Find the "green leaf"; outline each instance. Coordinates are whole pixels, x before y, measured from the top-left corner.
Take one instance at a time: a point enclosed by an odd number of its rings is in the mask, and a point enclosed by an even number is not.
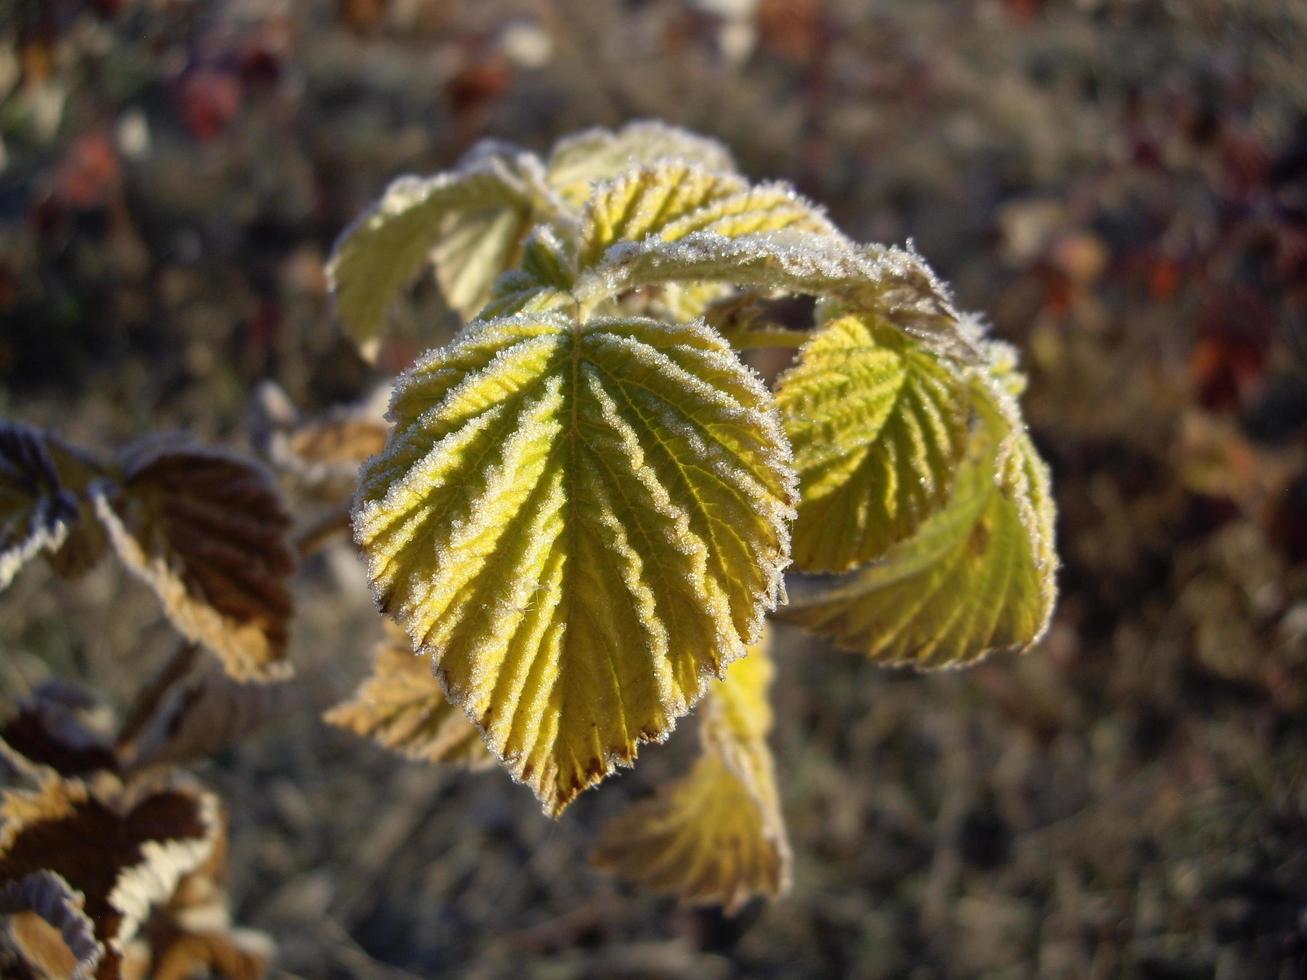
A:
[[[375,357],[390,307],[428,261],[435,263],[436,276],[448,305],[468,319],[484,304],[494,280],[512,265],[538,211],[543,209],[538,161],[526,154],[511,158],[483,152],[457,170],[430,178],[402,177],[391,183],[375,206],[348,228],[337,242],[327,270],[338,316],[364,356]]]
[[[979,363],[983,358],[974,329],[960,317],[943,287],[916,254],[897,249],[859,248],[842,236],[790,228],[731,236],[710,230],[692,231],[670,242],[656,237],[610,245],[601,261],[579,277],[574,291],[584,307],[591,307],[612,296],[645,286],[684,282],[713,282],[816,296],[833,301],[853,312],[869,312],[939,353],[965,363]]]
[[[354,512],[354,525],[380,604],[405,626],[416,648],[432,656],[446,694],[474,719],[512,774],[530,785],[549,812],[557,813],[581,791],[635,757],[638,742],[664,737],[701,695],[707,678],[743,654],[778,596],[795,497],[788,451],[770,395],[716,334],[702,324],[672,325],[637,317],[579,320],[554,312],[473,323],[453,345],[422,358],[399,382],[390,413],[395,424],[386,452],[365,468]]]
[[[936,357],[896,329],[870,315],[844,314],[828,319],[801,350],[797,364],[777,381],[777,399],[794,452],[801,497],[794,532],[793,556],[797,567],[806,571],[844,571],[882,555],[889,546],[911,534],[947,500],[955,471],[965,452],[970,403],[967,383]]]
[[[777,896],[789,888],[790,852],[777,794],[774,760],[765,740],[773,722],[767,695],[774,671],[764,644],[757,645],[746,658],[731,665],[725,679],[712,687],[701,712],[703,752],[688,775],[662,790],[654,799],[636,804],[603,828],[592,855],[592,862],[650,890],[673,893],[687,902],[721,904],[731,914],[753,895]]]
[[[737,169],[729,151],[717,141],[656,121],[635,121],[615,132],[601,129],[592,129],[561,140],[555,145],[548,162],[548,181],[568,203],[578,208],[587,201],[596,182],[612,178],[633,168],[670,159],[682,160],[720,173],[732,173]]]
[[[928,668],[965,665],[996,651],[1024,650],[1037,641],[1046,630],[1055,600],[1054,514],[1047,469],[1018,421],[1014,401],[992,381],[976,382],[979,422],[973,435],[968,459],[959,472],[950,503],[923,523],[913,536],[893,546],[882,559],[854,573],[843,582],[790,605],[781,618],[833,639],[838,646],[862,653],[879,662]]]

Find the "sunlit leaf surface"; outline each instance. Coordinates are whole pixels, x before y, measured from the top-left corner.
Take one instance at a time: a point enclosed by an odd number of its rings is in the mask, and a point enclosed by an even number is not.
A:
[[[954,474],[964,452],[970,407],[966,381],[899,331],[869,315],[845,314],[828,319],[801,351],[798,364],[778,380],[777,399],[794,452],[801,493],[793,550],[796,566],[806,571],[842,571],[880,556],[891,544],[908,536],[947,500]]]
[[[431,654],[449,698],[474,718],[513,775],[530,785],[551,813],[621,764],[630,764],[640,741],[663,738],[700,696],[707,679],[744,653],[778,595],[795,495],[787,447],[768,393],[715,333],[700,324],[672,325],[639,318],[599,318],[584,322],[549,313],[473,324],[455,344],[424,357],[399,383],[391,412],[395,425],[387,450],[364,473],[353,521],[380,603],[406,627],[417,648]]]
[[[833,639],[837,644],[881,662],[926,667],[957,666],[975,661],[994,651],[1026,649],[1044,634],[1054,604],[1056,560],[1053,543],[1053,513],[1047,469],[1019,424],[1008,395],[993,384],[977,384],[980,418],[973,433],[969,456],[959,472],[950,502],[920,526],[914,535],[891,547],[883,558],[850,575],[840,583],[790,604],[782,618]]]

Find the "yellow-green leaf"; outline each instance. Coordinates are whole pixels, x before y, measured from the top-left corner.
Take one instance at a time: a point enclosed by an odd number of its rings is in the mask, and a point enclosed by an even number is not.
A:
[[[704,706],[701,732],[703,752],[688,775],[665,789],[651,800],[637,804],[604,827],[592,856],[593,862],[649,890],[673,893],[687,902],[721,904],[731,913],[754,895],[775,896],[788,889],[790,853],[776,789],[774,762],[765,739],[773,722],[767,694],[774,670],[762,643],[745,658],[732,664],[724,681],[713,686]]]
[[[876,661],[927,668],[964,665],[996,651],[1023,650],[1039,640],[1046,628],[1054,605],[1056,560],[1053,548],[1053,513],[1047,469],[1015,417],[1015,406],[995,383],[976,384],[980,418],[967,460],[958,474],[950,503],[925,521],[913,536],[896,544],[882,558],[839,583],[789,605],[782,618],[833,639],[841,647],[863,653]]]
[[[216,653],[232,676],[241,680],[273,680],[291,673],[285,654],[291,604],[286,582],[295,564],[284,537],[290,523],[273,484],[259,467],[235,455],[160,439],[131,448],[123,454],[121,484],[94,488],[95,508],[121,561],[154,591],[171,622],[183,635]]]
[[[482,769],[497,762],[484,745],[476,728],[459,709],[450,703],[433,674],[430,659],[414,653],[404,632],[387,622],[387,637],[377,648],[372,672],[350,699],[331,709],[323,718],[330,723],[375,741],[412,759]]]
[[[797,365],[778,380],[777,399],[794,452],[801,497],[794,532],[793,554],[796,567],[808,571],[844,571],[882,555],[890,545],[908,536],[947,500],[954,472],[964,453],[970,408],[967,382],[931,353],[894,328],[870,315],[842,314],[827,320],[802,349]]]
[[[691,132],[656,121],[635,121],[616,131],[592,129],[561,140],[554,147],[548,161],[548,181],[564,200],[578,209],[589,198],[594,183],[614,177],[632,168],[669,159],[683,160],[722,173],[734,172],[735,164],[728,149],[718,142]]]
[[[743,177],[707,170],[680,159],[634,169],[597,187],[588,202],[581,223],[580,268],[596,265],[609,247],[619,242],[639,242],[651,238],[671,243],[693,233],[712,233],[730,238],[783,229],[826,235],[837,234],[822,213],[785,184],[768,184],[751,187]]]
[[[576,321],[557,312],[473,323],[455,344],[427,355],[399,381],[391,411],[395,425],[386,451],[363,472],[353,520],[381,606],[406,626],[416,648],[432,655],[448,697],[476,720],[492,749],[553,814],[620,764],[631,764],[639,742],[664,737],[700,696],[707,678],[743,654],[778,596],[795,496],[788,449],[769,393],[720,338],[703,324],[674,325],[635,317]]]
[[[338,316],[365,356],[375,356],[390,307],[428,261],[433,262],[447,304],[467,319],[484,304],[494,280],[515,262],[521,243],[530,229],[540,196],[530,175],[540,164],[525,153],[514,159],[489,153],[478,155],[462,168],[430,178],[400,177],[390,184],[379,201],[340,236],[327,269]]]

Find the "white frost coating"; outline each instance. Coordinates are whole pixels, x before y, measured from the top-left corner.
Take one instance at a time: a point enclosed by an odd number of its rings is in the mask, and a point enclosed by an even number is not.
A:
[[[121,954],[127,942],[131,940],[147,917],[152,906],[169,901],[183,876],[195,870],[211,857],[220,827],[218,803],[215,797],[206,792],[196,794],[194,800],[205,836],[198,838],[178,838],[144,841],[140,847],[143,861],[121,872],[108,898],[108,904],[123,916],[116,934],[107,937],[109,946]]]
[[[70,530],[69,525],[61,518],[51,516],[55,509],[54,502],[47,498],[36,501],[26,535],[17,539],[10,547],[0,552],[0,590],[7,588],[21,568],[42,551],[53,553],[61,548]],[[7,525],[0,528],[0,539],[16,539],[15,530]]]
[[[866,255],[845,238],[785,229],[739,236],[727,236],[709,231],[695,231],[672,243],[650,238],[640,242],[620,242],[608,248],[601,262],[578,279],[574,292],[587,306],[635,287],[663,282],[689,280],[723,282],[829,297],[857,308],[871,310],[937,351],[971,364],[981,359],[972,337],[958,327],[959,317],[935,277],[911,252],[888,248]]]
[[[638,120],[627,124],[615,132],[598,128],[587,130],[565,138],[555,144],[548,161],[549,180],[554,187],[561,187],[575,182],[603,180],[633,166],[656,163],[661,160],[688,160],[720,172],[733,173],[737,168],[730,151],[718,141],[656,120]]]

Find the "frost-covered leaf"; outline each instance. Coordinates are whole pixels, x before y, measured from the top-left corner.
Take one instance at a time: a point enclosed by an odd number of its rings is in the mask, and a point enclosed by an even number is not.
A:
[[[794,450],[801,497],[794,533],[793,555],[796,566],[805,571],[844,571],[880,556],[891,544],[908,536],[948,499],[954,473],[965,452],[970,405],[967,380],[901,332],[868,314],[838,314],[827,320],[803,347],[797,365],[779,379],[776,390],[784,424]]]
[[[0,589],[6,588],[20,569],[38,554],[45,553],[58,572],[70,578],[86,569],[98,559],[104,550],[103,534],[88,513],[83,494],[89,482],[101,474],[91,460],[56,437],[24,425],[0,422]]]
[[[821,212],[784,184],[767,184],[751,187],[743,177],[707,170],[680,159],[637,168],[598,186],[589,199],[582,218],[579,264],[582,269],[596,265],[610,247],[619,242],[641,242],[651,239],[672,243],[692,234],[713,234],[731,238],[786,229],[830,236],[838,234]]]
[[[973,433],[968,458],[959,471],[950,502],[923,523],[913,536],[894,545],[882,558],[835,584],[789,605],[782,617],[880,662],[929,668],[969,664],[995,651],[1026,649],[1041,637],[1050,618],[1055,598],[1056,557],[1053,548],[1053,510],[1047,469],[1021,426],[1009,397],[994,384],[978,384],[976,401],[981,419]]]
[[[737,168],[729,151],[722,143],[657,121],[634,121],[615,131],[593,128],[558,141],[550,155],[547,168],[549,182],[566,202],[578,208],[586,202],[595,183],[612,178],[630,169],[670,159],[682,160],[712,171],[731,173]]]
[[[96,937],[94,925],[84,910],[85,898],[61,876],[50,871],[38,870],[0,884],[0,915],[6,919],[4,950],[0,954],[0,967],[9,975],[82,978],[92,976],[105,954],[104,946]],[[10,964],[3,961],[6,954],[17,958],[17,962]]]
[[[473,324],[454,345],[423,357],[398,384],[391,412],[395,427],[385,454],[365,469],[353,520],[380,603],[407,628],[416,648],[433,655],[445,691],[483,730],[492,749],[554,814],[619,764],[631,764],[639,742],[664,737],[700,696],[708,676],[743,654],[778,595],[795,495],[788,451],[770,395],[716,334],[701,324],[674,325],[635,317],[576,321],[558,314],[537,314]]]
[[[20,884],[32,874],[44,872],[57,876],[83,898],[82,910],[103,953],[92,975],[103,980],[117,978],[124,945],[134,936],[154,906],[168,901],[182,878],[205,862],[213,852],[220,828],[218,805],[213,796],[182,783],[123,790],[112,781],[97,790],[80,781],[50,778],[36,792],[6,790],[0,802],[0,890]],[[10,925],[20,951],[33,942],[23,927],[31,927],[44,946],[50,931],[30,922]]]
[[[541,164],[528,153],[501,153],[493,149],[475,150],[459,169],[428,178],[405,176],[393,181],[376,205],[349,227],[338,240],[327,270],[337,312],[351,336],[366,356],[375,356],[390,307],[428,261],[434,263],[439,284],[449,306],[468,319],[483,305],[496,278],[512,265],[537,213],[549,207]]]
[[[715,282],[822,297],[836,302],[853,312],[867,312],[912,336],[930,348],[964,362],[979,362],[982,357],[974,332],[960,317],[943,287],[916,254],[897,249],[861,249],[840,236],[787,228],[732,237],[713,231],[693,231],[672,242],[657,238],[613,244],[605,253],[602,261],[579,277],[574,291],[583,304],[590,305],[632,289],[672,282]]]
[[[123,453],[121,485],[103,485],[94,491],[96,510],[124,564],[156,593],[172,623],[183,635],[218,654],[230,674],[238,679],[267,680],[288,675],[291,666],[285,659],[287,623],[291,607],[286,581],[295,563],[284,538],[289,522],[274,487],[261,469],[240,457],[162,439],[140,445]]]
[[[410,758],[481,770],[498,762],[483,743],[479,731],[457,706],[450,704],[433,673],[430,658],[415,654],[405,633],[387,621],[387,638],[377,646],[372,672],[350,699],[328,711],[324,717],[327,722],[371,739]]]
[[[703,753],[687,776],[661,791],[654,799],[636,804],[603,828],[592,861],[650,890],[674,893],[687,902],[722,904],[731,913],[754,895],[777,896],[789,887],[790,852],[777,794],[774,761],[766,741],[773,720],[767,694],[774,671],[763,643],[731,665],[724,680],[712,686],[701,710]]]

